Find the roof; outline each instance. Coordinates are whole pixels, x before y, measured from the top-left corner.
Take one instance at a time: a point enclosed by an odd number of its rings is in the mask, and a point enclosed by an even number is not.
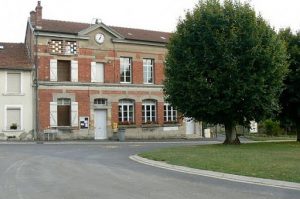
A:
[[[124,38],[129,40],[144,41],[155,42],[164,43],[168,43],[171,33],[158,31],[139,29],[122,27],[108,26],[110,28],[114,30],[124,37]],[[77,34],[81,31],[90,27],[92,25],[90,24],[83,23],[64,21],[42,19],[41,24],[41,29],[37,30],[48,32],[64,33],[69,34]]]
[[[32,67],[32,63],[31,65],[27,52],[27,48],[26,50],[25,44],[21,43],[6,43],[0,42],[0,47],[1,45],[0,52],[0,68],[11,69],[31,69]]]

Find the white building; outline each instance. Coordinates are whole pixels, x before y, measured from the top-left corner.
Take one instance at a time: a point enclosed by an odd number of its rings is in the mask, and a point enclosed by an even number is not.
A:
[[[11,139],[22,140],[28,140],[32,139],[34,126],[33,123],[33,105],[34,101],[33,98],[32,75],[33,67],[27,55],[27,51],[24,44],[10,43],[0,43],[0,140],[7,140]]]

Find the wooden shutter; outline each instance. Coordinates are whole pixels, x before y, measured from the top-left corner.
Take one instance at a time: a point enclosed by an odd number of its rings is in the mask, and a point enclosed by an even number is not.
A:
[[[57,125],[57,102],[50,102],[50,127],[56,127]]]
[[[71,63],[71,81],[74,82],[78,82],[78,61],[72,60]]]
[[[96,82],[97,81],[96,78],[96,62],[91,62],[91,82]]]
[[[50,81],[57,81],[57,60],[55,59],[51,59],[50,62]]]
[[[98,82],[104,83],[102,82],[104,82],[104,67],[103,63],[98,63],[96,64],[97,78]]]
[[[78,102],[72,102],[71,105],[71,126],[74,127],[78,127]]]

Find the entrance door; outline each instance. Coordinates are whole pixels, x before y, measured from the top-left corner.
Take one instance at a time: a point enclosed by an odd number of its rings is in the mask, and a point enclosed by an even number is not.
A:
[[[95,139],[107,139],[106,125],[107,123],[106,119],[107,111],[105,110],[95,110]]]

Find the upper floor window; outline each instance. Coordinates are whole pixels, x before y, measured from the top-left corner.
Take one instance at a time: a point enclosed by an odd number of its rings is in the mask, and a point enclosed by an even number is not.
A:
[[[154,60],[152,59],[143,59],[143,75],[144,83],[147,84],[153,84],[154,78],[152,77],[154,77],[153,73],[154,65]]]
[[[76,60],[61,60],[51,59],[50,62],[50,81],[57,81],[62,82],[67,81],[78,82],[78,61]]]
[[[6,93],[10,93],[19,94],[22,92],[21,87],[21,73],[7,73],[6,92]]]
[[[56,40],[51,40],[48,45],[50,53],[52,54],[56,54],[71,55],[77,54],[77,43],[76,41],[72,41]]]
[[[59,60],[57,62],[57,81],[61,82],[64,81],[71,81],[71,61]]]
[[[170,104],[166,103],[164,105],[164,121],[165,123],[172,122],[177,122],[177,110],[173,108]]]
[[[120,58],[120,82],[123,83],[131,83],[132,75],[132,59],[127,57],[124,57]]]
[[[142,103],[142,119],[143,123],[155,123],[157,121],[156,116],[156,101],[154,100],[144,100]]]

